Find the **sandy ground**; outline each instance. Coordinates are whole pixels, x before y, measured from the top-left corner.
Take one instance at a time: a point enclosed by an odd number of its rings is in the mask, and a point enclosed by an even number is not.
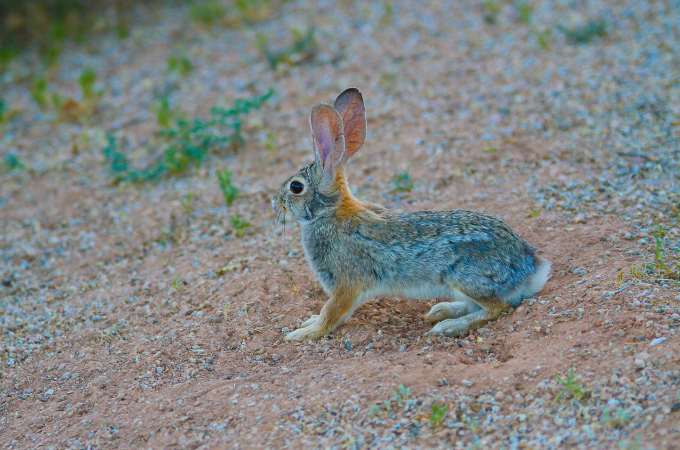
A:
[[[3,125],[2,155],[19,155],[26,168],[0,174],[0,332],[0,444],[5,448],[299,448],[303,447],[458,448],[680,448],[680,290],[677,281],[643,265],[655,263],[655,231],[668,265],[680,254],[680,207],[678,126],[679,8],[671,2],[587,2],[536,2],[530,25],[522,23],[513,4],[502,2],[494,25],[485,22],[478,2],[432,3],[416,8],[414,3],[287,3],[274,18],[245,28],[191,24],[186,7],[140,8],[129,38],[122,41],[106,34],[67,48],[56,67],[47,72],[51,89],[78,95],[76,79],[83,67],[96,67],[102,96],[93,116],[74,124],[38,109],[29,94],[30,77],[42,69],[29,52],[14,63],[2,78],[2,96],[20,115]],[[304,261],[297,225],[276,226],[269,201],[281,182],[312,157],[306,119],[314,103],[329,102],[348,85],[362,89],[368,110],[368,141],[348,170],[356,195],[401,210],[467,208],[499,215],[554,264],[553,277],[539,296],[464,339],[424,337],[430,326],[421,318],[433,303],[384,298],[369,302],[330,337],[300,344],[285,342],[282,335],[319,310],[326,298]],[[206,115],[210,106],[266,91],[271,86],[276,96],[246,119],[244,146],[236,152],[215,154],[187,175],[139,185],[114,183],[101,153],[108,131],[121,138],[134,161],[144,160],[157,141],[154,105],[159,90],[168,89],[174,107],[192,115]],[[289,40],[289,28],[315,25],[319,48],[314,60],[273,72],[256,49],[255,30],[277,43]],[[557,26],[574,26],[595,17],[606,19],[608,34],[581,45],[571,44]],[[214,172],[229,167],[241,194],[232,206],[225,206]],[[167,73],[166,58],[175,51],[188,55],[195,68],[186,78]],[[393,176],[407,170],[414,181],[412,192],[394,192]],[[241,238],[235,234],[228,218],[237,213],[253,224]],[[537,38],[551,29],[546,47]]]

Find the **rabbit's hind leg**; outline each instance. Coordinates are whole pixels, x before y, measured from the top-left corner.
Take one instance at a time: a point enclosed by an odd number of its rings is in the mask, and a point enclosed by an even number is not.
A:
[[[508,305],[496,298],[489,298],[485,299],[474,299],[474,302],[482,308],[458,318],[454,318],[443,320],[435,325],[427,334],[430,335],[442,335],[452,337],[459,337],[465,335],[469,332],[484,325],[488,322],[496,319],[505,311],[509,309]]]

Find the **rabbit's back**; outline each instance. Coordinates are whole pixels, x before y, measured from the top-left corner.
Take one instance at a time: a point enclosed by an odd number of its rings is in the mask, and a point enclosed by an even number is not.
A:
[[[302,236],[307,256],[324,286],[330,289],[340,276],[353,280],[362,280],[371,285],[377,286],[375,290],[382,293],[419,292],[423,286],[428,286],[428,292],[444,292],[452,286],[461,287],[469,296],[503,298],[535,272],[536,258],[533,248],[519,237],[501,220],[484,214],[463,210],[442,212],[386,213],[381,220],[357,221],[353,223],[320,223]]]

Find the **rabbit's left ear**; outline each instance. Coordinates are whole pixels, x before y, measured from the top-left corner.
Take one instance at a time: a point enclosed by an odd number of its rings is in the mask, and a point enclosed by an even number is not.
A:
[[[364,144],[366,133],[366,114],[362,95],[357,88],[349,88],[342,92],[336,99],[334,105],[335,108],[341,116],[344,127],[344,133],[346,144],[347,157],[351,157]]]
[[[321,104],[313,108],[310,117],[310,126],[312,134],[316,161],[322,167],[324,180],[329,181],[334,180],[336,170],[344,163],[346,155],[345,148],[345,142],[343,131],[342,119],[336,110],[332,106]]]

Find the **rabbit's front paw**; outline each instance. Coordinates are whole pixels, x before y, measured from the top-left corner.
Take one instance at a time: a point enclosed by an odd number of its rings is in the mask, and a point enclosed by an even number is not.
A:
[[[314,315],[308,319],[303,323],[301,327],[285,335],[285,339],[289,341],[300,341],[306,339],[315,339],[320,337],[325,334],[321,326],[321,321],[318,315]]]

